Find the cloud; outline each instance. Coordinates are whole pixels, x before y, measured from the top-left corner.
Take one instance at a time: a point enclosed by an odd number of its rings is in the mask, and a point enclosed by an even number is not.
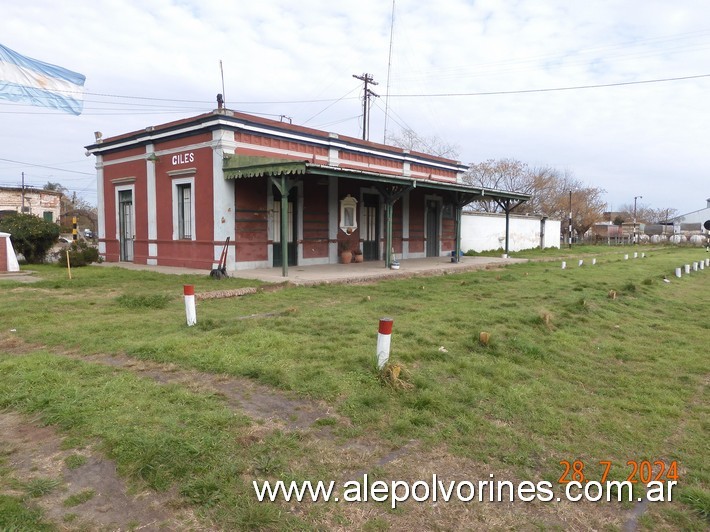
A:
[[[68,163],[66,169],[93,172],[93,162],[83,156],[83,145],[92,142],[95,129],[110,136],[214,109],[215,95],[223,90],[218,61],[223,60],[227,105],[248,112],[291,116],[295,122],[359,137],[361,104],[354,74],[371,73],[380,84],[374,89],[382,96],[372,111],[371,139],[382,141],[385,104],[390,108],[389,131],[404,126],[461,146],[461,160],[472,163],[494,157],[513,157],[532,164],[546,164],[570,169],[581,179],[608,190],[608,202],[619,205],[640,194],[655,207],[671,206],[685,212],[702,207],[707,196],[706,118],[709,114],[708,79],[562,92],[491,96],[395,98],[386,101],[392,3],[383,1],[333,2],[323,0],[239,2],[152,0],[134,1],[103,0],[67,6],[44,0],[30,3],[13,0],[3,6],[3,43],[22,53],[87,75],[85,114],[79,117],[59,116],[16,105],[2,105],[4,128],[0,157],[43,164]],[[706,2],[698,0],[649,0],[570,2],[565,0],[502,2],[495,0],[442,0],[435,2],[397,0],[389,88],[392,95],[500,91],[601,84],[709,73],[710,32],[705,28]],[[18,167],[0,162],[0,183],[17,179]],[[28,171],[43,184],[50,171]]]

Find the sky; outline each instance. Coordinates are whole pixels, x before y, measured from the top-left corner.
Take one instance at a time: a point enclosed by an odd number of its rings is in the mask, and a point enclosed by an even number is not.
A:
[[[26,184],[40,186],[52,180],[96,204],[95,158],[85,156],[85,146],[93,143],[96,130],[105,138],[213,110],[223,80],[227,108],[355,137],[362,136],[362,82],[352,76],[369,73],[377,83],[371,111],[370,140],[379,142],[406,129],[457,147],[459,161],[467,164],[502,158],[516,159],[532,166],[550,166],[570,173],[587,185],[604,189],[609,211],[634,203],[653,208],[674,208],[681,214],[704,208],[710,195],[710,4],[705,0],[596,0],[589,2],[562,0],[300,0],[218,1],[208,0],[64,0],[5,0],[0,8],[0,43],[21,54],[86,75],[83,113],[78,116],[0,99],[0,185],[19,185],[24,171]]]

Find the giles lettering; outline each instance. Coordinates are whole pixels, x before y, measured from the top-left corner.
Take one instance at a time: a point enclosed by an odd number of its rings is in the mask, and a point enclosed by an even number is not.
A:
[[[176,165],[181,164],[190,163],[194,162],[194,152],[190,152],[176,155],[172,156],[172,165]]]

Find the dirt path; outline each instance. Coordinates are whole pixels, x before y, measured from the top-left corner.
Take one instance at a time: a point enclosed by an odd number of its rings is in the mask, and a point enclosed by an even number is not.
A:
[[[173,509],[177,506],[171,495],[147,491],[130,495],[125,482],[117,475],[115,463],[88,447],[80,450],[64,449],[62,445],[64,438],[53,427],[41,426],[16,413],[2,412],[0,416],[0,456],[4,457],[6,466],[11,470],[10,476],[20,485],[45,485],[44,489],[38,490],[42,495],[30,499],[43,509],[45,517],[64,529],[113,530],[206,530],[199,526],[191,512],[185,509]],[[10,495],[25,496],[25,490],[5,488],[3,492]],[[88,500],[74,505],[80,494],[86,495]]]
[[[361,480],[364,474],[377,471],[377,478],[408,481],[431,480],[432,471],[443,481],[486,481],[493,472],[497,479],[519,482],[512,471],[491,471],[487,465],[452,456],[445,448],[424,449],[418,441],[411,441],[396,449],[372,434],[344,440],[335,435],[333,426],[350,426],[349,420],[339,415],[327,403],[304,399],[242,378],[205,373],[172,365],[139,360],[123,355],[98,355],[84,356],[74,351],[51,350],[56,355],[126,370],[159,383],[180,385],[196,393],[219,394],[228,407],[259,421],[252,436],[258,438],[274,430],[299,431],[303,436],[302,442],[310,450],[303,464],[293,463],[295,467],[318,464],[322,470],[331,471],[341,484],[350,480]],[[17,414],[1,414],[0,419],[0,441],[9,448],[10,464],[15,478],[24,480],[38,476],[61,479],[61,486],[37,500],[52,521],[59,524],[70,514],[76,514],[76,521],[121,529],[141,523],[142,530],[199,528],[190,512],[175,510],[170,497],[151,493],[129,495],[124,482],[116,475],[114,464],[87,448],[78,452],[87,459],[82,466],[70,470],[64,463],[65,458],[78,451],[61,451],[61,437],[53,429],[26,424]],[[406,511],[393,513],[381,504],[344,504],[324,518],[327,528],[342,529],[341,518],[346,517],[350,528],[359,528],[373,520],[382,520],[393,530],[432,528],[459,530],[475,528],[527,528],[533,522],[539,526],[578,530],[610,526],[629,530],[628,520],[635,526],[638,516],[618,505],[555,503],[444,503],[422,504],[410,501],[400,506]],[[27,345],[15,336],[1,338],[5,353],[20,356],[43,347]],[[93,488],[95,495],[89,501],[69,509],[62,505],[69,495]],[[304,511],[308,503],[290,509],[298,514]]]

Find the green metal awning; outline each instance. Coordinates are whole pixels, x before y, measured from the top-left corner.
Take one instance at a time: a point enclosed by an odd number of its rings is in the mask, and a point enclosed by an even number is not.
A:
[[[237,155],[239,154],[223,158],[223,173],[225,179],[233,179],[266,176],[306,174],[306,161],[302,160],[285,159],[248,155]]]
[[[482,188],[467,184],[420,179],[415,179],[407,177],[321,165],[304,160],[248,155],[240,155],[236,154],[224,158],[223,167],[224,179],[233,179],[266,176],[291,175],[306,175],[335,176],[341,178],[362,180],[395,185],[411,186],[415,188],[419,187],[470,195],[474,199],[505,199],[521,201],[526,201],[530,199],[530,195],[526,194]]]

